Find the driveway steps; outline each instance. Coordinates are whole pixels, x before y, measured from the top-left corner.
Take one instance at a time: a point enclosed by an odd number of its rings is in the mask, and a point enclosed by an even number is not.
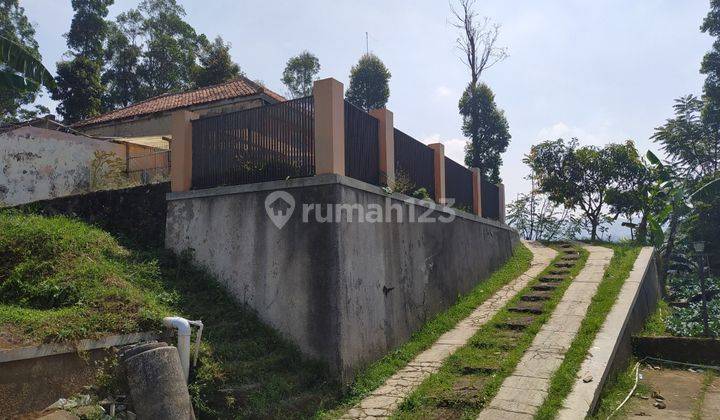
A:
[[[439,370],[445,359],[469,342],[478,330],[490,320],[515,296],[521,291],[539,274],[545,269],[557,254],[554,250],[534,242],[522,242],[533,254],[533,260],[529,269],[524,273],[504,286],[475,309],[470,316],[461,321],[451,330],[444,334],[429,348],[418,355],[403,368],[387,379],[385,383],[371,393],[348,411],[342,418],[349,419],[389,418],[404,399],[428,377]],[[478,389],[482,389],[484,381],[467,379],[461,383],[457,383],[452,387],[466,395],[479,395]],[[498,334],[499,346],[512,346],[513,334]],[[448,400],[446,404],[453,403]]]
[[[545,301],[551,299],[552,293],[548,291],[534,291],[523,295],[520,299],[523,301],[530,302],[541,301]]]
[[[511,312],[524,313],[537,314],[541,314],[543,311],[544,303],[537,301],[533,302],[521,301],[514,306],[507,309]]]
[[[566,353],[579,329],[586,312],[608,266],[613,253],[611,249],[595,246],[584,246],[590,254],[583,268],[569,286],[547,322],[543,325],[511,375],[504,380],[496,395],[478,416],[480,420],[499,419],[514,419],[531,420],[546,398],[551,378],[562,362]],[[546,283],[537,286],[554,287]],[[560,267],[565,262],[554,264]]]
[[[537,284],[531,287],[535,291],[552,291],[556,289],[557,287],[558,286],[554,284],[542,283],[541,284]]]
[[[575,261],[565,261],[563,262],[559,262],[555,264],[555,267],[566,268],[570,268],[574,266],[575,265]]]
[[[497,325],[497,328],[520,331],[525,329],[533,323],[536,317],[530,316],[524,316],[520,317],[510,318],[501,323]]]

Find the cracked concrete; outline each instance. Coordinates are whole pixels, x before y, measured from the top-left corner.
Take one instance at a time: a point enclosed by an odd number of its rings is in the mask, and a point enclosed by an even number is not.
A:
[[[533,254],[533,258],[530,268],[522,274],[503,287],[477,307],[468,317],[461,321],[451,330],[442,335],[431,347],[421,353],[406,366],[387,379],[385,383],[348,411],[342,418],[347,419],[361,419],[384,418],[390,417],[402,401],[428,377],[438,371],[444,360],[469,341],[479,328],[487,322],[533,279],[543,271],[556,255],[555,251],[537,243],[523,241],[524,245],[530,249]]]

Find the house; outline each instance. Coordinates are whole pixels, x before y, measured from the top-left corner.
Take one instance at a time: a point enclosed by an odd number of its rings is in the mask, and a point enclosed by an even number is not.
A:
[[[265,87],[244,77],[239,77],[227,82],[190,91],[165,94],[76,123],[72,127],[77,130],[92,135],[110,137],[129,137],[170,136],[171,114],[179,110],[186,110],[194,112],[201,116],[212,115],[258,107],[284,101],[285,98]]]

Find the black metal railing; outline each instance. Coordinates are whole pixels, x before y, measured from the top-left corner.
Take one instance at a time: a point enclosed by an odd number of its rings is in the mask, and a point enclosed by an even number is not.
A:
[[[481,183],[482,217],[498,220],[499,218],[499,187],[482,178]]]
[[[345,133],[345,168],[347,176],[375,185],[380,185],[379,172],[378,120],[359,108],[345,100],[344,105]]]
[[[473,212],[473,187],[472,172],[468,169],[449,158],[445,156],[445,169],[446,197],[454,200],[453,206],[469,212]]]
[[[430,148],[412,137],[395,128],[394,130],[395,177],[397,185],[401,185],[401,192],[409,194],[420,188],[425,188],[428,192],[431,198],[435,199],[434,176],[434,151]]]
[[[203,118],[192,122],[192,189],[208,188],[224,185],[234,185],[310,176],[315,175],[314,138],[314,98],[310,96],[262,107]]]

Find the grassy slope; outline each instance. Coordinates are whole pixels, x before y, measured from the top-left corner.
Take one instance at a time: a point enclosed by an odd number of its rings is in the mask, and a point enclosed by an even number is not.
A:
[[[551,264],[489,321],[478,330],[469,343],[448,358],[438,373],[432,375],[414,392],[404,401],[395,417],[400,418],[437,418],[446,417],[475,418],[484,405],[496,394],[504,379],[510,375],[537,333],[548,318],[570,284],[567,280],[552,293],[552,298],[545,302],[543,314],[536,316],[534,321],[514,340],[506,340],[498,334],[497,325],[511,318],[526,316],[510,313],[507,308],[514,306],[519,301],[521,296],[530,291],[532,286],[538,283],[538,279],[547,273],[552,268]],[[464,378],[474,379],[482,390],[470,396],[458,394],[452,387]],[[470,367],[496,364],[497,370],[491,373],[479,373],[472,375],[467,374]],[[573,278],[583,267],[588,255],[587,251],[580,249],[580,261],[571,269],[568,277]],[[553,262],[559,261],[563,253],[559,253]]]
[[[593,297],[585,317],[577,334],[566,354],[563,362],[551,379],[548,396],[538,411],[535,419],[554,419],[563,401],[571,390],[581,365],[595,337],[616,299],[636,260],[640,250],[639,246],[608,244],[601,245],[614,249],[614,254],[595,295]]]
[[[532,253],[525,246],[521,245],[516,248],[512,257],[486,281],[479,284],[469,293],[459,299],[457,303],[445,311],[437,315],[413,335],[409,341],[362,371],[357,377],[338,405],[332,410],[319,412],[318,417],[336,417],[381,385],[388,378],[397,371],[405,366],[418,354],[428,348],[444,333],[450,330],[461,320],[470,315],[473,310],[503,286],[527,270],[532,260]]]
[[[250,309],[236,303],[211,276],[191,264],[187,256],[176,257],[160,249],[141,247],[126,241],[122,245],[106,232],[79,221],[63,217],[44,217],[0,210],[0,345],[4,340],[19,344],[68,340],[159,328],[159,320],[166,314],[179,314],[192,319],[202,319],[206,326],[200,359],[191,379],[190,388],[197,414],[201,417],[217,418],[240,417],[278,417],[305,418],[350,404],[373,389],[424,349],[500,287],[527,269],[532,257],[531,252],[521,245],[507,264],[445,312],[437,316],[414,335],[409,342],[365,370],[347,393],[331,380],[322,364],[303,358],[297,349],[260,321]]]

